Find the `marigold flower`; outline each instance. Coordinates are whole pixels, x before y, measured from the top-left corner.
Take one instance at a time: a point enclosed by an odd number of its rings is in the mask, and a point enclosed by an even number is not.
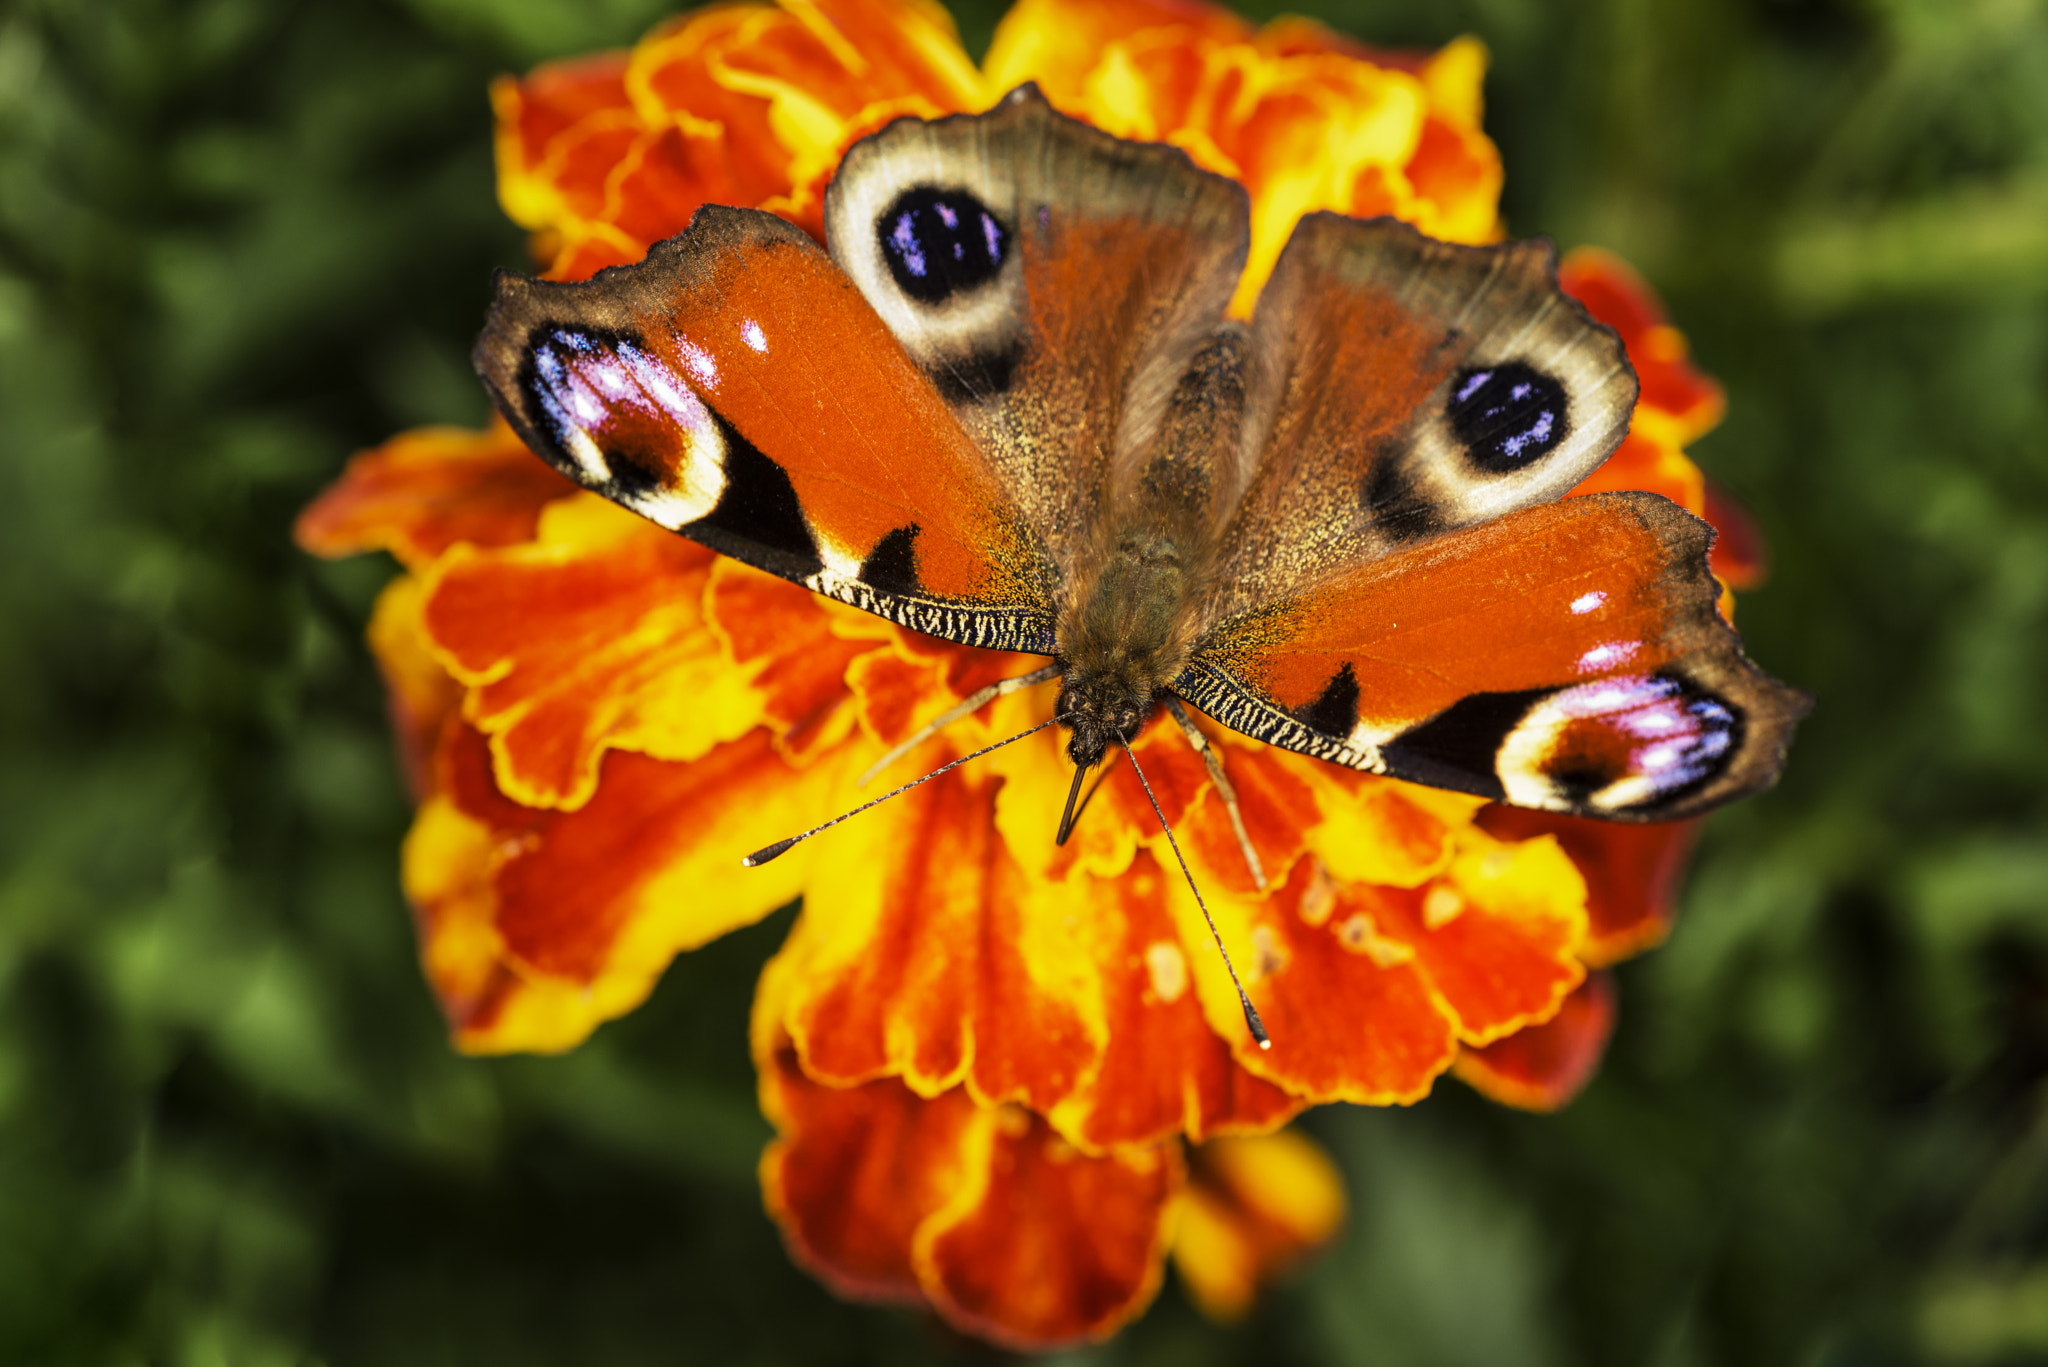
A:
[[[421,430],[360,456],[298,523],[300,544],[322,556],[385,548],[402,563],[369,626],[419,807],[402,859],[428,976],[464,1051],[562,1051],[642,1000],[672,957],[803,896],[803,913],[760,981],[751,1028],[763,1107],[780,1135],[761,1161],[766,1200],[796,1256],[843,1293],[927,1304],[958,1326],[1006,1344],[1038,1346],[1106,1335],[1150,1301],[1170,1251],[1197,1301],[1219,1315],[1242,1313],[1261,1277],[1330,1235],[1343,1211],[1342,1183],[1306,1139],[1271,1133],[1310,1104],[1417,1101],[1447,1069],[1509,1105],[1559,1106],[1592,1074],[1613,1018],[1612,987],[1587,973],[1662,936],[1690,827],[1624,827],[1518,810],[1331,767],[1214,728],[1270,889],[1258,890],[1203,765],[1176,728],[1154,725],[1133,745],[1274,1035],[1269,1053],[1251,1046],[1224,970],[1129,766],[1110,766],[1073,841],[1052,843],[1070,770],[1049,733],[947,774],[753,871],[736,857],[852,805],[861,771],[944,709],[1033,662],[922,637],[715,555],[567,483],[497,424],[479,433]],[[1252,190],[1254,237],[1238,307],[1247,307],[1297,217],[1315,208],[1394,215],[1466,242],[1498,238],[1499,157],[1479,126],[1484,50],[1468,39],[1429,55],[1376,53],[1298,19],[1254,29],[1219,8],[1160,0],[1021,0],[977,71],[939,8],[921,0],[783,0],[680,15],[627,52],[559,64],[494,85],[501,197],[554,277],[575,278],[640,255],[709,201],[762,205],[817,233],[820,194],[844,148],[894,117],[983,108],[1027,78],[1061,108],[1124,136],[1169,141]],[[1718,419],[1721,401],[1641,282],[1609,255],[1577,253],[1564,265],[1565,286],[1622,333],[1644,383],[1633,435],[1585,488],[1648,488],[1725,519],[1682,447]],[[920,773],[1050,715],[1049,687],[1011,694],[924,743],[890,775]],[[1714,562],[1726,582],[1754,577],[1752,535]]]

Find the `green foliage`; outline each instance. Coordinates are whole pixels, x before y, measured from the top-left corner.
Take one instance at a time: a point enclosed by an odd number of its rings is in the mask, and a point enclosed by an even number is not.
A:
[[[312,564],[289,546],[289,519],[352,450],[419,421],[476,421],[484,404],[463,360],[492,265],[521,259],[493,199],[484,83],[496,69],[633,37],[658,0],[17,1],[0,11],[0,1080],[0,1360],[38,1363],[329,1364],[961,1361],[998,1357],[916,1316],[840,1305],[789,1265],[759,1206],[751,1167],[763,1137],[743,1042],[749,983],[786,917],[680,960],[650,1004],[566,1058],[468,1061],[451,1054],[417,969],[394,869],[406,812],[360,627],[386,564]],[[1505,1113],[1451,1084],[1413,1111],[1324,1111],[1309,1122],[1347,1165],[1357,1208],[1345,1242],[1234,1331],[1205,1326],[1171,1288],[1140,1327],[1074,1363],[1988,1364],[2048,1361],[2048,161],[2048,11],[2035,0],[1329,0],[1324,17],[1378,43],[1434,43],[1473,30],[1494,48],[1490,125],[1506,151],[1514,228],[1615,247],[1646,270],[1732,397],[1729,421],[1697,454],[1758,515],[1777,558],[1773,582],[1741,605],[1753,653],[1819,698],[1782,787],[1713,821],[1673,943],[1624,970],[1622,1030],[1601,1080],[1559,1118]],[[962,10],[970,42],[986,42],[997,8]]]

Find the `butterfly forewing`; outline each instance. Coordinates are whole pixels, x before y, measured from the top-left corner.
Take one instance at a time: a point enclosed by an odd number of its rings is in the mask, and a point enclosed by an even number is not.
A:
[[[1050,651],[1049,566],[1002,486],[940,396],[824,252],[784,220],[753,210],[706,207],[684,234],[656,246],[645,261],[572,285],[501,275],[499,295],[475,359],[501,410],[532,448],[580,483],[670,528],[751,564],[922,630],[973,644]]]

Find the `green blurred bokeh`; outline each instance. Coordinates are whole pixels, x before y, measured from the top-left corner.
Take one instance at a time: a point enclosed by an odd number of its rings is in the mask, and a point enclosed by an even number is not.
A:
[[[289,545],[289,519],[354,450],[412,423],[481,420],[486,404],[464,361],[493,265],[524,260],[493,199],[485,80],[545,57],[628,41],[661,13],[661,0],[13,0],[0,8],[0,1284],[0,1362],[189,1364],[922,1363],[998,1358],[919,1315],[841,1305],[790,1266],[760,1208],[752,1167],[763,1138],[743,1038],[750,983],[788,914],[676,963],[651,1002],[566,1059],[465,1060],[451,1054],[419,972],[394,867],[407,813],[360,627],[388,562],[312,563]],[[1330,0],[1321,16],[1376,43],[1432,44],[1474,31],[1494,50],[1488,125],[1506,153],[1511,227],[1619,249],[1658,285],[1732,405],[1697,457],[1756,512],[1775,554],[1774,580],[1741,604],[1751,652],[1820,699],[1779,789],[1713,820],[1671,944],[1622,970],[1623,1021],[1603,1076],[1561,1117],[1508,1113],[1450,1083],[1410,1111],[1324,1110],[1308,1121],[1347,1169],[1356,1209],[1343,1242],[1230,1331],[1200,1321],[1171,1283],[1150,1317],[1082,1363],[1353,1363],[1392,1366],[2048,1363],[2048,150],[2048,5],[2026,0]],[[981,2],[959,13],[977,52],[998,11]]]

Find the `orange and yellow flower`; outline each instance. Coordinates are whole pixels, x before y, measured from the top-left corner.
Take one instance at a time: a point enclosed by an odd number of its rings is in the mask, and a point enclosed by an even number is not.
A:
[[[402,563],[369,625],[419,809],[402,858],[427,974],[465,1051],[560,1051],[641,1002],[672,957],[802,897],[803,911],[757,988],[752,1033],[763,1107],[780,1135],[761,1162],[766,1201],[795,1255],[843,1293],[918,1303],[993,1341],[1033,1347],[1106,1335],[1149,1302],[1170,1251],[1195,1299],[1218,1315],[1241,1313],[1261,1278],[1332,1233],[1344,1202],[1333,1168],[1284,1122],[1319,1102],[1411,1103],[1448,1069],[1509,1105],[1562,1105],[1595,1068],[1614,1014],[1611,986],[1589,972],[1661,937],[1688,831],[1573,822],[1337,769],[1213,728],[1271,889],[1257,889],[1201,761],[1175,728],[1154,726],[1134,745],[1275,1039],[1252,1048],[1220,961],[1129,766],[1109,768],[1074,841],[1052,843],[1068,771],[1051,731],[947,774],[752,871],[738,857],[852,804],[862,770],[946,707],[1037,662],[924,638],[717,556],[569,485],[500,426],[407,433],[364,455],[299,520],[300,544],[322,556],[384,548]],[[894,117],[984,108],[1027,79],[1059,107],[1124,136],[1169,141],[1252,190],[1255,237],[1237,306],[1247,307],[1297,217],[1314,209],[1396,214],[1444,238],[1498,239],[1499,156],[1479,127],[1484,50],[1464,39],[1433,55],[1375,53],[1299,19],[1259,28],[1189,0],[1021,0],[977,69],[928,0],[788,0],[719,6],[678,17],[626,52],[557,65],[495,85],[501,200],[558,279],[636,258],[710,201],[764,206],[817,233],[821,189],[847,146]],[[1566,262],[1565,285],[1622,332],[1645,383],[1633,435],[1588,487],[1651,488],[1705,513],[1711,496],[1682,447],[1718,419],[1721,401],[1641,283],[1613,258],[1583,253]],[[918,773],[1049,716],[1054,687],[1014,693],[921,745],[899,773]],[[1715,567],[1738,584],[1754,561],[1734,554]]]

